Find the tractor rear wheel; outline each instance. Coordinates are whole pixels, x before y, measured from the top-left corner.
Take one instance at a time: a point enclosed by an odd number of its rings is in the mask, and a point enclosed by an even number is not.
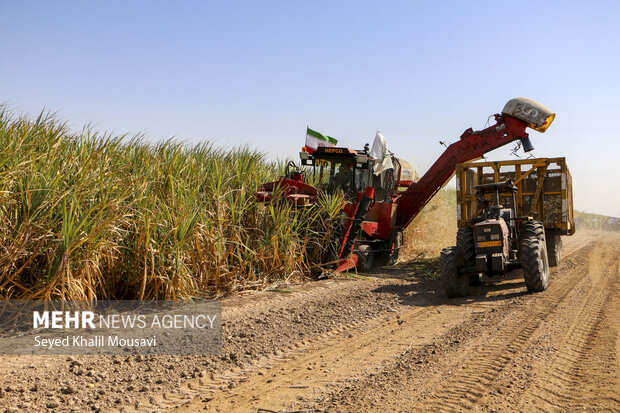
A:
[[[459,267],[462,260],[462,252],[455,246],[443,249],[440,256],[440,269],[446,295],[450,298],[462,297],[467,295],[469,292],[469,274],[460,274]]]
[[[549,282],[549,267],[545,237],[544,228],[541,222],[537,221],[526,221],[521,224],[520,233],[520,251],[523,274],[525,283],[528,290],[536,292],[543,291],[547,289]]]
[[[551,267],[557,266],[561,262],[562,254],[562,239],[560,235],[552,234],[547,234],[546,243],[549,265]]]
[[[372,248],[370,245],[360,245],[357,251],[358,260],[357,267],[360,272],[368,272],[372,269],[374,260]]]

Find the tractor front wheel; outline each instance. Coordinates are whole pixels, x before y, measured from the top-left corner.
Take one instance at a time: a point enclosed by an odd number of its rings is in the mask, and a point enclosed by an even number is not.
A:
[[[463,256],[464,265],[474,265],[476,252],[475,247],[474,236],[472,227],[465,226],[458,229],[457,233],[456,242],[457,247],[459,248]]]
[[[459,267],[459,261],[462,261],[462,254],[459,248],[453,246],[443,249],[440,256],[440,266],[441,276],[447,297],[451,298],[462,297],[468,295],[470,286],[468,274],[460,274]]]

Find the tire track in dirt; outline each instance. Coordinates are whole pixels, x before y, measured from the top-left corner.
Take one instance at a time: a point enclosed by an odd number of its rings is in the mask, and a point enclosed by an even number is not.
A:
[[[432,398],[415,407],[417,411],[456,411],[473,408],[486,393],[493,382],[515,357],[522,352],[534,334],[545,320],[554,313],[557,307],[579,283],[583,283],[584,279],[577,280],[579,274],[574,270],[570,278],[563,280],[562,284],[555,282],[550,293],[538,300],[529,300],[531,305],[505,319],[503,325],[491,339],[469,349],[463,358],[467,360],[450,378]],[[578,253],[575,259],[579,260],[590,255],[594,247],[590,245]]]
[[[170,409],[181,406],[196,398],[200,400],[210,400],[216,393],[229,395],[233,390],[247,381],[252,375],[264,376],[264,371],[269,371],[301,354],[309,353],[313,349],[328,346],[331,341],[338,341],[340,336],[347,335],[352,336],[358,330],[363,330],[383,322],[386,315],[385,311],[373,316],[373,311],[358,314],[357,321],[339,323],[328,331],[280,346],[274,346],[273,351],[251,362],[217,373],[197,374],[198,378],[186,381],[174,393],[168,392],[146,398],[139,399],[138,408],[131,405],[124,406],[124,412],[142,411],[146,408],[155,410]],[[236,306],[233,298],[224,309],[223,314],[224,320],[239,319],[248,314],[280,313],[285,314],[305,303],[320,299],[324,305],[328,303],[330,297],[335,300],[347,296],[356,298],[358,288],[362,292],[362,296],[368,292],[369,287],[379,288],[384,282],[369,277],[368,281],[350,280],[344,284],[328,281],[321,286],[309,285],[310,288],[304,291],[304,287],[296,294],[271,294],[265,299]],[[252,398],[238,403],[235,399],[223,411],[234,411],[234,404],[252,403]],[[384,306],[386,300],[377,298],[378,307]],[[412,314],[413,318],[422,314]]]
[[[228,412],[241,411],[255,411],[267,405],[268,410],[283,408],[297,400],[311,398],[324,391],[326,383],[346,383],[352,372],[368,372],[381,366],[383,361],[394,359],[411,348],[413,342],[409,332],[398,327],[405,323],[418,326],[421,330],[431,319],[427,316],[438,311],[432,307],[414,309],[398,315],[382,315],[372,320],[351,324],[331,331],[312,340],[308,340],[278,356],[268,358],[254,368],[243,371],[240,375],[241,381],[223,393],[216,394],[214,399],[209,401],[209,407]],[[178,411],[190,411],[197,410],[204,399],[183,407]],[[330,368],[339,365],[347,368]],[[253,389],[261,388],[259,394]],[[216,382],[211,383],[211,387],[217,386]]]
[[[612,251],[598,251],[591,257],[588,275],[593,284],[590,291],[559,345],[559,349],[545,368],[539,368],[532,384],[521,400],[518,410],[536,410],[548,412],[588,409],[594,403],[605,410],[620,409],[620,398],[617,386],[614,382],[617,378],[612,376],[599,382],[594,402],[590,393],[584,389],[584,381],[590,374],[591,364],[585,362],[588,356],[599,344],[606,317],[616,320],[620,317],[617,304],[618,282],[620,256],[618,246]],[[606,352],[611,358],[610,366],[617,364],[613,353]]]
[[[618,255],[590,256],[600,245],[598,240],[575,250],[553,274],[553,283],[547,293],[520,295],[517,301],[510,300],[500,305],[496,302],[473,303],[466,306],[490,310],[473,316],[446,334],[432,346],[395,362],[379,375],[356,383],[350,388],[314,405],[308,404],[303,407],[318,407],[331,411],[457,411],[480,408],[486,411],[515,411],[514,404],[496,401],[506,399],[505,392],[514,390],[513,382],[515,378],[526,376],[528,371],[523,362],[541,338],[547,334],[547,325],[560,321],[555,317],[574,316],[574,308],[586,308],[587,304],[575,291],[589,291],[592,285],[586,275],[588,259],[598,262],[617,263]],[[498,383],[500,376],[508,376],[503,396]],[[615,355],[616,345],[615,337],[605,350]],[[612,373],[618,371],[617,363],[613,362]],[[558,312],[560,307],[567,309],[565,315]],[[606,284],[598,284],[601,290],[605,290]],[[608,241],[619,245],[616,238]],[[501,290],[507,295],[509,290]],[[504,282],[500,287],[510,284]]]
[[[456,410],[462,410],[464,406],[475,406],[476,400],[484,395],[484,389],[527,344],[540,325],[566,297],[575,286],[584,281],[576,273],[577,262],[586,259],[593,246],[591,242],[578,248],[567,258],[564,267],[571,270],[570,279],[554,283],[554,294],[516,296],[522,300],[516,303],[511,300],[496,300],[469,306],[467,301],[443,300],[432,306],[407,310],[397,315],[382,315],[368,322],[339,329],[307,342],[297,350],[267,361],[267,367],[260,363],[253,369],[244,372],[239,383],[224,392],[220,391],[181,407],[176,411],[195,411],[208,408],[223,411],[255,411],[260,408],[272,410],[287,408],[327,408],[330,412],[334,406],[324,402],[326,396],[340,392],[349,392],[354,382],[365,383],[358,378],[369,377],[403,364],[403,358],[410,354],[416,364],[421,350],[427,351],[442,334],[447,336],[464,321],[482,312],[499,312],[493,316],[505,326],[492,336],[488,346],[474,340],[474,345],[452,359],[452,366],[443,366],[443,370],[451,371],[462,365],[464,371],[455,371],[453,384],[440,395],[427,400],[421,410],[445,409],[451,407]],[[529,319],[523,319],[521,311],[533,313]],[[432,383],[427,388],[437,387],[441,380]],[[340,407],[335,410],[361,411]],[[531,300],[538,301],[532,310]],[[467,360],[473,360],[467,369]],[[311,400],[324,401],[316,404]]]

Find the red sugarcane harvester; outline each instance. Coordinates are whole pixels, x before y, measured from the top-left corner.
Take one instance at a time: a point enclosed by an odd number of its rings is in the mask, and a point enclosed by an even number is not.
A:
[[[305,148],[300,154],[302,166],[313,167],[318,180],[317,186],[312,186],[304,182],[304,171],[289,163],[285,176],[277,181],[264,184],[256,194],[258,201],[269,202],[277,190],[285,199],[301,208],[311,206],[316,202],[319,191],[342,191],[345,195],[340,228],[328,250],[327,263],[333,263],[337,272],[356,268],[363,272],[370,270],[376,261],[383,265],[394,263],[403,244],[403,232],[428,202],[453,176],[457,164],[479,159],[485,154],[506,144],[519,140],[527,153],[534,149],[526,132],[527,127],[544,133],[556,115],[538,102],[520,97],[511,100],[506,104],[501,114],[494,114],[496,124],[478,132],[469,127],[461,136],[460,140],[450,145],[418,182],[403,174],[401,162],[390,153],[386,154],[390,165],[386,168],[376,168],[377,164],[385,165],[384,160],[374,158],[368,146],[361,151],[342,147],[319,147],[315,150]]]

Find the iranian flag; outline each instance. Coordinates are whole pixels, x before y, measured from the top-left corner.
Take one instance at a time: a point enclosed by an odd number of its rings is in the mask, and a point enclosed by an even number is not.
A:
[[[311,150],[316,150],[320,147],[333,147],[337,144],[338,140],[332,137],[326,136],[307,127],[307,131],[305,147]]]

